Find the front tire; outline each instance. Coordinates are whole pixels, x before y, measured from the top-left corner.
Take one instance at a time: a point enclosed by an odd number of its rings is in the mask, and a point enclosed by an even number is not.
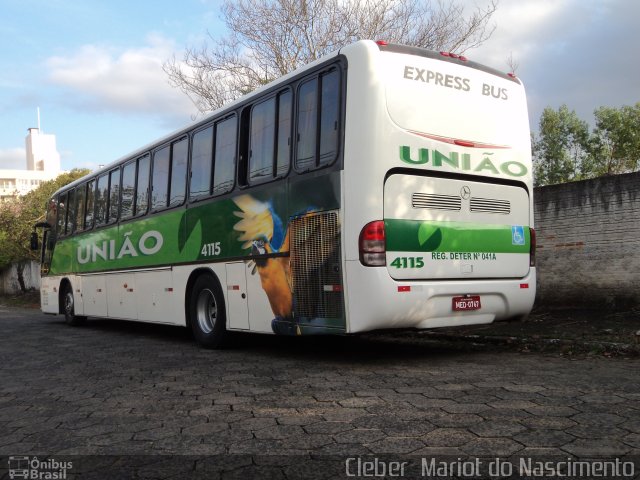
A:
[[[201,275],[196,281],[191,292],[189,313],[191,329],[196,340],[202,347],[212,349],[220,348],[224,346],[228,336],[226,329],[226,311],[222,291],[218,281],[211,275]]]
[[[61,300],[62,298],[62,313],[64,313],[66,323],[72,326],[76,326],[81,325],[86,321],[86,317],[80,316],[75,315],[75,304],[73,292],[72,287],[68,284],[66,284],[62,291]]]

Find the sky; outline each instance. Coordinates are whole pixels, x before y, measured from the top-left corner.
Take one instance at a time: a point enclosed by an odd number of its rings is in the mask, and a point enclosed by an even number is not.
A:
[[[117,159],[192,122],[197,110],[185,94],[170,86],[161,64],[175,56],[179,59],[186,47],[201,46],[210,32],[214,37],[225,33],[220,17],[221,0],[146,1],[142,0],[0,0],[0,168],[26,168],[24,139],[29,128],[38,126],[38,107],[42,132],[55,135],[63,169],[82,168],[94,169]],[[636,25],[640,14],[640,2],[632,0],[501,0],[492,21],[496,28],[490,39],[482,45],[465,53],[471,59],[504,71],[509,71],[507,60],[511,55],[517,64],[516,73],[526,86],[531,127],[535,131],[544,108],[565,104],[584,120],[592,123],[594,110],[601,106],[632,105],[640,101],[640,28]],[[485,5],[484,0],[458,0],[468,8]]]

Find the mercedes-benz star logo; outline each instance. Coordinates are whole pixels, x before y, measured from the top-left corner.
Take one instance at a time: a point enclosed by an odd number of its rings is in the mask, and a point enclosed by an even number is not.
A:
[[[469,199],[471,194],[470,187],[465,185],[465,186],[462,187],[460,193],[461,198],[466,200]]]

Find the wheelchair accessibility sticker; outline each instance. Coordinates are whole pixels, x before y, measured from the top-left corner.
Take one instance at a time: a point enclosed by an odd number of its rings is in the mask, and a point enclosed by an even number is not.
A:
[[[512,244],[515,245],[525,245],[525,240],[524,227],[522,226],[512,226]]]

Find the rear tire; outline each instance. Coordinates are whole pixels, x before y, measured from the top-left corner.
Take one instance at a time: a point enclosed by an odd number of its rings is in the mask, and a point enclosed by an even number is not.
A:
[[[84,324],[87,317],[75,315],[75,304],[73,292],[72,288],[70,284],[66,284],[63,288],[61,297],[62,303],[62,313],[64,313],[66,323],[72,326],[78,326]]]
[[[223,294],[218,281],[211,275],[206,274],[198,277],[191,292],[189,308],[189,318],[192,331],[196,340],[202,347],[211,349],[222,348],[227,340],[228,334],[226,330],[226,312]]]

